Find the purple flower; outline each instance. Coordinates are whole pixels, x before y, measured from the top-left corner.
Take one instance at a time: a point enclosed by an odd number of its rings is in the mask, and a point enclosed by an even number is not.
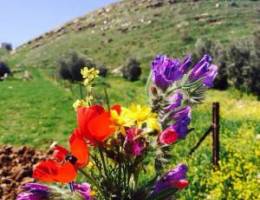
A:
[[[170,111],[175,109],[181,105],[183,98],[183,94],[177,91],[178,92],[174,93],[170,98],[169,96],[168,102],[169,100],[169,104],[166,108],[167,111]]]
[[[186,174],[188,170],[188,167],[184,164],[179,164],[178,166],[168,172],[161,178],[155,183],[154,190],[154,191],[152,192],[157,193],[163,190],[171,188],[176,189],[182,189],[188,186],[189,182],[186,179]]]
[[[192,59],[191,55],[187,55],[183,60],[181,65],[180,66],[179,71],[180,71],[184,74],[187,72],[192,63]]]
[[[93,199],[91,193],[91,188],[89,184],[87,183],[78,184],[76,183],[72,183],[73,189],[75,191],[79,193],[84,199],[85,200],[91,200]]]
[[[184,124],[182,123],[188,124],[190,123],[191,115],[191,108],[190,106],[186,106],[176,111],[172,114],[172,118],[174,119],[176,123],[180,123]]]
[[[23,186],[23,188],[24,192],[20,193],[17,197],[16,200],[45,200],[49,199],[50,194],[49,192],[49,188],[46,186],[41,184],[35,183],[28,183]]]
[[[213,87],[213,84],[214,80],[216,77],[218,73],[218,68],[217,66],[212,64],[209,68],[209,70],[206,74],[204,79],[203,82],[207,87]]]
[[[190,106],[186,106],[176,111],[172,114],[172,118],[176,121],[175,122],[172,126],[171,124],[171,129],[172,129],[177,133],[178,139],[182,139],[185,138],[188,132],[188,127],[190,123],[191,119],[191,108]]]
[[[195,65],[191,71],[189,78],[191,81],[195,81],[201,78],[205,86],[210,87],[214,86],[213,85],[213,82],[217,74],[217,66],[211,64],[212,60],[212,59],[209,55],[205,54],[199,62]]]
[[[182,62],[177,59],[171,59],[164,55],[159,55],[157,56],[156,56],[152,63],[152,78],[155,85],[164,90],[175,81],[181,79],[191,63],[191,57],[189,56],[186,57],[183,62]]]

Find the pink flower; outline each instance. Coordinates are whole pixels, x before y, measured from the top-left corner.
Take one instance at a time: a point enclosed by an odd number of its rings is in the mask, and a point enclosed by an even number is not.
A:
[[[159,137],[159,141],[161,144],[165,144],[169,145],[176,142],[178,139],[178,133],[172,128],[170,127],[164,130],[164,131],[160,133]]]
[[[125,151],[129,154],[133,155],[134,156],[140,156],[145,148],[146,144],[146,143],[144,138],[140,136],[141,132],[141,131],[136,128],[129,128],[127,131],[125,142]]]

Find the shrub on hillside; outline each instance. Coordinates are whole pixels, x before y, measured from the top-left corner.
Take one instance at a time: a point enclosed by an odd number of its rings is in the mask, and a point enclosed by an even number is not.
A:
[[[204,38],[197,40],[195,47],[195,60],[205,53],[210,54],[214,58],[214,62],[218,65],[219,69],[217,78],[215,80],[214,87],[218,89],[226,89],[229,85],[234,87],[240,90],[253,93],[259,96],[260,94],[260,35],[260,31],[256,31],[253,36],[242,40],[237,40],[233,42],[225,48],[218,42]]]
[[[72,82],[78,81],[82,81],[83,80],[80,70],[85,67],[91,68],[96,66],[94,62],[92,60],[88,59],[87,59],[83,56],[75,52],[70,52],[69,54],[59,59],[61,60],[58,61],[59,69],[59,74],[62,79],[68,80]]]
[[[260,94],[260,37],[260,31],[257,31],[252,37],[239,41],[234,42],[228,47],[227,52],[227,65],[228,77],[230,84],[241,90],[248,92],[251,92],[259,96]]]
[[[218,66],[218,75],[215,80],[214,83],[214,88],[221,89],[226,89],[228,86],[228,79],[226,65],[226,59],[224,47],[218,42],[205,38],[201,38],[199,39],[198,39],[195,45],[195,50],[194,54],[195,60],[196,61],[203,56],[201,55],[207,54],[211,55],[214,59],[214,63]]]
[[[11,71],[7,64],[1,61],[0,62],[0,80],[1,80],[7,76],[7,75],[11,74]]]
[[[108,68],[107,70],[106,66],[102,65],[98,66],[97,68],[99,71],[99,76],[104,77],[106,77],[108,72]]]
[[[135,81],[139,79],[141,75],[142,71],[141,67],[140,66],[140,62],[133,58],[130,58],[123,67],[122,69],[123,77],[128,80],[131,81]]]

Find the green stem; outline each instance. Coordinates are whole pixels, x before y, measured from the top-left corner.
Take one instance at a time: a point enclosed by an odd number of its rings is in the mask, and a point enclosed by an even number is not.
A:
[[[79,85],[80,97],[82,100],[83,96],[82,86],[80,82]]]
[[[149,87],[151,82],[152,72],[150,71],[147,81],[145,87],[145,89],[148,95],[149,95]]]
[[[108,93],[106,88],[104,88],[105,97],[108,110],[110,113],[110,103]]]
[[[98,150],[99,148],[100,158],[101,156],[101,161],[103,166],[104,172],[106,177],[108,178],[108,173],[105,161],[103,153],[101,148],[99,146]]]

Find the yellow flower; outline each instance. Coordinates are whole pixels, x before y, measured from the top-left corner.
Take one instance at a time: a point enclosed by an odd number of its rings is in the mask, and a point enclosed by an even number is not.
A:
[[[98,77],[99,72],[100,71],[94,68],[87,69],[89,68],[85,67],[82,70],[81,68],[81,73],[83,77],[84,80],[83,83],[85,86],[89,85],[94,79]]]
[[[73,103],[73,107],[75,110],[76,112],[78,108],[86,105],[86,101],[81,99],[80,101],[79,99],[77,100]]]
[[[142,128],[142,127],[145,123],[146,125],[149,130],[149,131],[154,130],[159,130],[160,128],[160,126],[157,120],[157,117],[155,113],[152,113],[151,108],[147,106],[144,106],[133,104],[128,108],[122,107],[121,112],[119,115],[116,111],[112,111],[111,114],[112,117],[116,124],[120,127],[128,127],[136,125],[137,127]]]
[[[88,95],[87,97],[86,95],[85,101],[87,106],[90,106],[92,101],[94,98],[92,95]]]

